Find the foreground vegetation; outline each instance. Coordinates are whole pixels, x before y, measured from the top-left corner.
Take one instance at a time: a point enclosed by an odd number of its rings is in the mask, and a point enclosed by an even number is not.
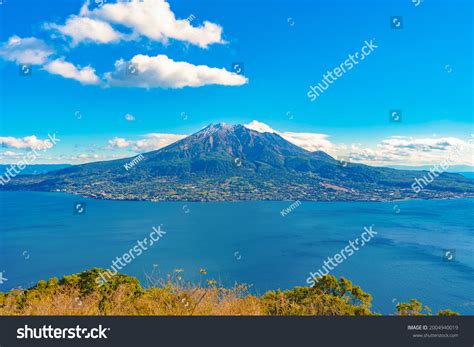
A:
[[[334,316],[377,315],[370,310],[372,297],[350,281],[342,277],[338,280],[335,276],[326,275],[313,287],[296,287],[292,290],[280,291],[270,291],[259,297],[251,294],[247,285],[237,285],[232,288],[225,288],[219,285],[213,280],[206,280],[206,270],[200,269],[201,281],[197,284],[185,282],[182,277],[182,270],[177,270],[163,280],[153,274],[148,276],[149,288],[143,288],[137,279],[123,274],[118,274],[100,287],[98,279],[101,269],[93,269],[77,274],[66,276],[60,280],[53,278],[47,281],[40,281],[33,287],[27,290],[14,289],[7,293],[0,292],[0,315],[178,315],[321,315]],[[410,302],[397,304],[397,315],[431,315],[430,309],[413,298]],[[442,310],[437,315],[458,315],[449,310]]]

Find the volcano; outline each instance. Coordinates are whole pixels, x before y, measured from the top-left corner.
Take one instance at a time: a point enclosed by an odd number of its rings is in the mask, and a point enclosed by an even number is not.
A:
[[[430,172],[399,170],[338,161],[323,151],[310,152],[289,142],[274,132],[258,132],[241,125],[209,124],[201,130],[164,148],[155,151],[144,153],[137,157],[77,165],[40,175],[27,175],[15,177],[0,190],[23,190],[56,191],[80,194],[97,198],[127,200],[178,201],[272,200],[313,200],[317,201],[340,200],[378,201],[415,198],[426,199],[468,197],[474,196],[474,181],[457,174],[443,173],[417,194],[412,187],[415,181],[425,178]]]

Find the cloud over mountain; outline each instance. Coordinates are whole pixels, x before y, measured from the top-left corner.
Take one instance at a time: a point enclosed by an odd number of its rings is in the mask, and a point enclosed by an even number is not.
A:
[[[244,126],[250,129],[261,132],[267,132],[276,133],[288,141],[307,150],[312,151],[322,150],[336,158],[341,157],[345,160],[349,159],[354,162],[372,165],[411,165],[415,166],[422,165],[432,165],[438,163],[447,158],[454,159],[453,164],[474,166],[474,159],[472,154],[474,149],[474,140],[467,141],[454,137],[435,137],[431,138],[421,137],[392,136],[382,140],[374,146],[370,147],[354,144],[335,143],[331,141],[329,135],[320,133],[294,132],[279,132],[265,124],[254,120]],[[453,158],[453,153],[460,153],[457,157]]]
[[[145,138],[138,140],[127,140],[124,138],[116,137],[108,141],[108,149],[124,149],[128,148],[133,150],[136,152],[144,152],[156,150],[164,147],[170,144],[182,139],[187,135],[154,133],[151,133],[141,136]]]
[[[329,140],[329,135],[317,133],[293,132],[279,132],[275,130],[266,124],[255,120],[252,121],[244,126],[248,128],[260,132],[265,132],[276,133],[288,141],[309,151],[316,151],[321,150],[331,155],[336,156],[342,148]]]

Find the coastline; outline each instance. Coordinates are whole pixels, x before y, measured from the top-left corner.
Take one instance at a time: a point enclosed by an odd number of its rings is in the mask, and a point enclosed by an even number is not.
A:
[[[474,193],[470,194],[467,196],[441,197],[425,198],[405,198],[383,199],[378,200],[374,199],[356,199],[352,200],[344,199],[338,199],[312,200],[299,198],[289,199],[239,199],[217,200],[208,199],[204,200],[184,199],[168,199],[158,200],[142,198],[126,199],[128,198],[111,198],[98,196],[94,194],[92,195],[87,193],[63,191],[35,190],[0,190],[0,192],[10,192],[49,193],[73,195],[88,199],[110,201],[146,202],[151,202],[155,203],[162,202],[202,203],[217,202],[293,202],[297,200],[303,202],[338,202],[340,203],[345,202],[349,203],[360,202],[375,202],[373,203],[382,202],[393,202],[416,201],[432,201],[449,200],[470,199],[474,199]]]

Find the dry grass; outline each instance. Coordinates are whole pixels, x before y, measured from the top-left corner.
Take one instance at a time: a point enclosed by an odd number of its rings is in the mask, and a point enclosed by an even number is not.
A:
[[[339,280],[329,274],[320,279],[314,287],[298,287],[284,291],[270,291],[261,296],[252,295],[247,285],[236,285],[232,288],[225,288],[212,279],[208,279],[205,270],[200,269],[201,279],[196,283],[185,282],[182,277],[182,270],[175,270],[173,274],[165,276],[165,280],[158,274],[153,273],[147,277],[147,285],[144,289],[136,278],[121,274],[116,275],[100,287],[98,280],[101,269],[93,269],[77,274],[66,276],[59,281],[55,278],[41,282],[27,290],[12,290],[8,293],[0,293],[0,315],[91,315],[138,316],[142,315],[179,316],[215,316],[312,315],[336,316],[347,315],[374,315],[370,310],[372,296],[342,276]],[[397,304],[397,315],[422,315],[431,314],[431,310],[413,298],[411,302]],[[437,315],[449,316],[458,314],[450,310],[440,310]]]
[[[130,280],[113,287],[113,291],[106,287],[108,283],[101,288],[96,288],[86,294],[79,283],[62,283],[54,279],[36,286],[27,290],[13,290],[8,293],[0,293],[0,315],[134,315],[172,315],[176,316],[197,315],[264,315],[260,299],[250,294],[247,285],[237,285],[233,288],[229,289],[219,286],[213,281],[208,281],[206,285],[186,283],[182,280],[179,269],[164,281],[152,275],[147,277],[150,284],[146,290],[135,284],[135,279],[124,275],[119,275]]]

